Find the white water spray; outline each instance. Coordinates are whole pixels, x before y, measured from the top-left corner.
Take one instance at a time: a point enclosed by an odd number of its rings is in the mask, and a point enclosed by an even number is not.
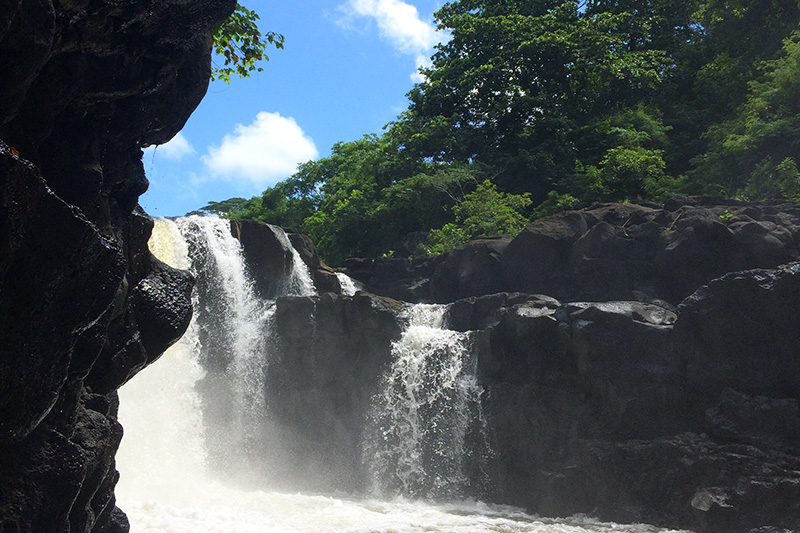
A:
[[[358,290],[357,286],[353,279],[346,274],[339,271],[336,275],[340,285],[341,290],[343,295],[348,296],[353,296]]]
[[[255,295],[253,283],[245,266],[239,241],[232,236],[228,221],[210,217],[193,216],[175,221],[194,256],[190,270],[195,275],[199,286],[193,300],[199,326],[202,349],[217,359],[215,363],[226,365],[225,376],[232,385],[231,392],[233,403],[227,415],[232,424],[225,428],[224,446],[240,452],[255,436],[250,434],[250,421],[258,419],[265,409],[264,374],[269,361],[265,332],[274,310],[272,303],[259,300]]]
[[[260,327],[269,327],[268,314],[259,302],[248,304],[246,271],[240,268],[240,252],[226,240],[225,223],[210,220],[196,221],[195,229],[188,230],[189,221],[173,222],[159,219],[149,246],[160,259],[177,268],[188,268],[213,251],[231,259],[216,262],[218,273],[207,263],[208,271],[195,272],[198,277],[209,276],[205,287],[226,301],[195,301],[197,313],[183,338],[169,349],[157,363],[145,369],[120,390],[120,418],[126,433],[116,459],[122,477],[116,491],[118,505],[129,515],[132,532],[276,533],[289,532],[327,533],[386,532],[408,533],[422,531],[456,533],[510,532],[559,533],[670,533],[650,526],[622,526],[581,518],[566,520],[539,519],[507,507],[487,505],[477,502],[438,505],[402,500],[381,500],[280,493],[236,488],[218,464],[208,469],[209,427],[215,423],[211,411],[216,407],[199,393],[208,388],[209,375],[200,367],[201,355],[212,341],[219,341],[218,346],[248,347],[248,342],[212,338],[197,325],[198,315],[227,309],[238,321],[258,320],[267,315]],[[413,349],[403,350],[402,345],[438,346],[437,352],[448,352],[455,345],[466,347],[467,336],[453,332],[449,340],[434,340],[442,336],[440,308],[416,307],[407,332],[394,348],[396,353],[413,375],[437,374],[436,382],[447,390],[475,387],[463,379],[470,359],[462,354],[460,363],[441,361],[426,371],[426,364],[415,368]],[[393,381],[417,401],[413,410],[399,405],[403,402],[386,401],[396,407],[397,417],[408,421],[403,432],[409,435],[424,435],[425,406],[437,404],[423,391],[425,379],[398,379]],[[411,450],[404,460],[411,485],[416,472],[427,467],[423,461],[418,469]],[[218,315],[219,325],[245,336],[250,334],[247,328]],[[218,373],[218,379],[232,380],[228,387],[251,387],[237,380],[238,371]],[[204,245],[191,239],[191,233],[210,235],[223,241]],[[229,281],[243,286],[222,288]],[[238,305],[251,311],[230,310]],[[268,487],[270,479],[263,479],[263,487]],[[180,225],[189,235],[180,235]],[[245,359],[257,356],[244,354]]]
[[[484,460],[489,453],[481,404],[482,389],[476,380],[476,360],[470,349],[469,334],[445,329],[443,324],[446,307],[420,304],[409,308],[408,325],[401,337],[392,347],[393,364],[384,377],[383,392],[374,399],[371,437],[365,442],[365,459],[370,467],[374,489],[381,495],[401,494],[418,497],[451,498],[479,492]]]
[[[298,251],[291,243],[288,237],[283,229],[279,227],[270,225],[274,233],[283,247],[291,252],[292,256],[292,269],[285,278],[283,290],[280,292],[284,295],[297,296],[314,296],[316,292],[313,281],[307,266],[303,261]]]

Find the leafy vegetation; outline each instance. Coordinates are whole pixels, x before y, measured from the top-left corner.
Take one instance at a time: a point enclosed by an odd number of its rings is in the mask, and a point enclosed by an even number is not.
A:
[[[212,80],[221,80],[230,84],[230,76],[234,74],[244,78],[249,77],[251,72],[255,71],[259,72],[263,70],[257,63],[269,59],[265,52],[269,44],[279,49],[284,49],[284,36],[274,32],[261,33],[256,24],[260,17],[255,12],[238,4],[233,14],[214,29],[213,36],[213,51],[224,60],[223,66],[212,66]]]
[[[436,14],[440,28],[448,31],[452,38],[439,46],[424,77],[409,93],[409,107],[380,134],[333,146],[331,156],[301,165],[297,173],[251,199],[236,198],[204,206],[202,212],[259,219],[308,233],[318,244],[321,255],[334,265],[347,257],[418,252],[407,237],[427,233],[426,253],[441,253],[479,235],[519,231],[529,219],[599,201],[660,200],[674,194],[721,194],[746,198],[800,198],[800,0],[455,0],[444,5]]]

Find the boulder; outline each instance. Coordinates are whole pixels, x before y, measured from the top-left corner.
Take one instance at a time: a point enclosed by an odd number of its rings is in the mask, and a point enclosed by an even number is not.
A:
[[[283,281],[291,271],[292,265],[292,255],[291,250],[287,249],[287,242],[276,232],[281,230],[260,221],[248,220],[230,220],[232,234],[241,243],[244,259],[254,282],[254,286],[257,293],[262,299],[272,299],[280,295],[283,289]]]
[[[502,291],[501,280],[501,265],[500,258],[511,240],[510,236],[501,235],[488,238],[475,239],[451,252],[435,268],[429,282],[430,301],[439,302],[450,302],[463,298],[495,293]]]
[[[561,213],[534,221],[513,239],[501,236],[477,239],[455,250],[435,258],[362,260],[349,260],[346,265],[348,274],[373,292],[413,302],[449,303],[464,298],[502,292],[518,292],[549,295],[564,301],[656,300],[676,305],[702,285],[728,272],[756,268],[773,268],[800,258],[800,206],[791,203],[747,202],[712,197],[673,198],[662,207],[651,204],[601,204],[580,210]]]
[[[687,355],[687,385],[708,397],[717,397],[724,389],[729,388],[752,395],[763,395],[775,398],[800,398],[800,360],[797,356],[798,333],[800,329],[800,316],[797,311],[800,300],[800,263],[795,262],[770,270],[761,269],[729,273],[700,288],[679,306],[680,318],[676,324],[676,334],[681,345],[681,351]]]

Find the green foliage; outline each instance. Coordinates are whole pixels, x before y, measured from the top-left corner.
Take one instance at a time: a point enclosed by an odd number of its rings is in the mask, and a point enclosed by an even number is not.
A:
[[[471,236],[467,233],[466,229],[454,223],[448,223],[439,229],[434,229],[429,232],[428,240],[424,247],[425,252],[430,255],[438,255],[452,250],[468,242]]]
[[[224,217],[228,215],[232,212],[236,212],[243,209],[250,201],[243,198],[236,197],[225,200],[219,202],[213,201],[197,210],[187,213],[187,216],[194,215],[214,215]]]
[[[437,14],[440,26],[452,32],[452,39],[441,47],[433,59],[433,67],[424,72],[428,81],[416,86],[409,95],[411,104],[408,112],[393,126],[407,132],[406,148],[419,156],[447,162],[478,161],[487,166],[501,171],[495,181],[508,190],[527,191],[543,198],[552,185],[571,173],[576,158],[582,157],[577,147],[589,144],[583,137],[587,131],[583,126],[594,118],[637,101],[654,90],[670,66],[663,51],[635,46],[631,33],[636,25],[626,14],[603,12],[584,14],[579,11],[576,2],[527,2],[510,0],[505,2],[453,2],[445,5]]]
[[[546,200],[533,209],[531,219],[541,218],[552,215],[559,212],[578,208],[581,204],[580,200],[569,194],[560,194],[556,191],[550,191],[547,196]]]
[[[492,182],[488,179],[480,183],[474,191],[466,195],[463,199],[453,206],[454,222],[446,224],[440,229],[431,230],[425,250],[433,256],[451,250],[473,238],[498,234],[518,234],[529,220],[522,214],[531,203],[530,194],[526,193],[519,195],[500,192]]]
[[[600,201],[663,200],[674,194],[712,193],[751,198],[800,198],[800,1],[786,0],[452,0],[436,12],[437,23],[453,37],[439,47],[422,81],[409,92],[409,106],[383,133],[332,146],[331,156],[299,166],[298,172],[253,198],[212,202],[200,211],[236,218],[255,218],[310,234],[322,256],[334,265],[351,256],[406,255],[405,236],[428,231],[427,252],[441,254],[477,236],[520,231],[532,204],[534,218]],[[257,34],[256,15],[242,7],[217,37],[229,74],[251,72],[260,50],[270,43],[281,49],[284,37],[273,34],[256,41],[238,41],[229,37]]]
[[[583,182],[590,198],[597,201],[618,201],[649,196],[647,190],[657,190],[661,182],[665,177],[663,170],[665,165],[662,156],[662,152],[658,150],[650,150],[640,147],[630,148],[622,146],[618,146],[608,150],[598,166],[578,167],[577,180]]]
[[[689,174],[700,191],[709,191],[721,184],[734,194],[749,198],[795,198],[796,157],[800,152],[800,54],[800,31],[795,31],[784,42],[781,53],[777,58],[757,64],[761,76],[750,82],[748,97],[732,118],[710,128],[707,135],[710,141],[710,150],[696,159],[697,167]]]
[[[224,59],[224,63],[222,67],[213,66],[211,80],[221,80],[230,84],[230,75],[235,74],[243,78],[249,77],[251,72],[264,70],[257,66],[257,62],[269,59],[265,52],[269,44],[279,49],[284,49],[284,36],[274,32],[261,33],[257,25],[259,18],[257,13],[238,4],[233,14],[214,29],[213,36],[213,51]]]

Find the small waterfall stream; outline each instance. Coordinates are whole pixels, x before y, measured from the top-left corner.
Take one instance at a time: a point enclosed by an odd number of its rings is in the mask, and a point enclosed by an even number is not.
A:
[[[263,378],[270,364],[270,329],[275,303],[255,298],[238,243],[230,235],[227,220],[192,217],[175,221],[158,219],[149,245],[154,254],[174,267],[192,270],[198,279],[194,295],[195,315],[184,337],[121,389],[119,417],[126,431],[116,460],[121,476],[116,492],[118,504],[130,517],[132,533],[153,532],[267,533],[296,532],[412,532],[427,531],[461,533],[504,532],[573,533],[668,533],[650,526],[622,526],[581,518],[562,520],[539,519],[511,508],[460,499],[476,491],[468,485],[486,450],[482,435],[481,390],[473,378],[475,361],[469,351],[469,335],[443,329],[443,306],[411,306],[406,331],[392,347],[393,362],[383,379],[383,392],[376,397],[364,447],[380,499],[338,495],[283,494],[272,490],[271,474],[258,463],[280,446],[271,434]],[[310,277],[294,251],[296,269],[285,285],[291,294],[306,295],[314,292]],[[431,497],[453,499],[456,503],[435,505],[405,498]],[[252,475],[244,486],[237,471],[248,470]]]
[[[470,348],[470,334],[448,330],[444,326],[445,306],[418,304],[407,311],[407,326],[401,337],[392,347],[393,364],[383,379],[383,392],[374,399],[370,436],[365,443],[365,459],[370,466],[373,487],[380,495],[401,495],[432,498],[457,498],[475,494],[473,481],[482,477],[479,472],[489,450],[484,430],[485,424],[481,407],[482,389],[476,380],[476,360]]]

